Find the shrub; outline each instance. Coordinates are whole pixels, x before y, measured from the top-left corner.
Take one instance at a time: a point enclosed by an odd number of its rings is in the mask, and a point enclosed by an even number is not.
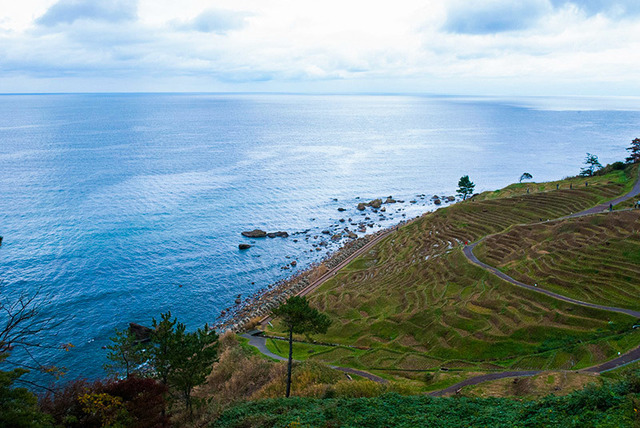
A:
[[[167,391],[165,386],[152,379],[146,379],[132,376],[126,379],[88,382],[84,380],[73,381],[54,394],[48,393],[41,401],[41,409],[53,417],[57,425],[68,427],[99,427],[109,425],[115,425],[145,428],[169,426],[169,418],[162,415],[162,409],[164,405],[164,395]]]

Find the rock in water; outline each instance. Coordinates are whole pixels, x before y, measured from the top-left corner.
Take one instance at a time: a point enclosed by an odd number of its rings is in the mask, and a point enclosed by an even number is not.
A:
[[[380,199],[376,199],[369,202],[369,205],[373,208],[377,209],[381,207],[382,203],[382,200]]]
[[[337,209],[339,212],[343,212],[347,210],[346,209],[341,207]]]
[[[263,238],[267,236],[267,232],[259,229],[255,229],[252,231],[245,231],[241,232],[242,235],[246,237],[253,238]]]
[[[129,323],[129,329],[130,333],[134,336],[137,341],[144,342],[150,340],[150,336],[153,331],[152,329],[135,323]]]
[[[251,245],[247,244],[239,244],[239,246],[238,246],[240,250],[245,250],[251,248]]]
[[[362,211],[364,211],[366,207],[366,204],[364,203],[359,203],[357,206],[357,210]]]
[[[275,235],[279,237],[287,238],[289,236],[288,232],[284,231],[279,231],[275,232]]]
[[[267,236],[270,238],[275,238],[277,236],[275,232],[270,232],[266,234],[268,235]]]

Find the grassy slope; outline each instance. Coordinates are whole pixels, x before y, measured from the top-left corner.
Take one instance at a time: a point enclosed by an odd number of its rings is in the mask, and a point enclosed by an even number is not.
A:
[[[576,299],[600,304],[640,310],[640,210],[617,212],[529,226],[514,227],[506,233],[490,237],[476,247],[475,253],[483,261],[499,268],[511,276],[528,284],[533,284]]]
[[[633,172],[617,172],[606,176],[592,178],[588,187],[584,187],[584,179],[574,179],[573,189],[568,189],[569,180],[558,182],[560,190],[555,190],[556,183],[537,184],[528,195],[521,185],[510,186],[501,192],[486,192],[469,201],[439,210],[403,227],[350,265],[312,294],[311,299],[314,305],[331,316],[333,324],[328,333],[316,338],[321,341],[364,347],[360,350],[342,347],[308,347],[297,355],[331,363],[368,369],[395,370],[429,370],[443,366],[468,370],[514,368],[580,368],[606,360],[640,342],[640,334],[625,334],[634,320],[629,317],[562,303],[542,295],[513,287],[467,262],[458,246],[465,241],[473,241],[485,235],[502,231],[514,225],[558,217],[584,209],[623,193],[631,187]]]

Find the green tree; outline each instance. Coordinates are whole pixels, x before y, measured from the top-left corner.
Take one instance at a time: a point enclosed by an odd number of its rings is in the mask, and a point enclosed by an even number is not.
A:
[[[640,138],[635,138],[631,143],[630,147],[626,148],[630,153],[630,155],[624,160],[628,163],[636,163],[640,162]]]
[[[148,350],[149,361],[155,371],[157,378],[164,384],[180,392],[188,410],[191,411],[192,405],[192,399],[191,395],[194,387],[203,383],[207,375],[211,372],[212,366],[217,356],[217,343],[218,337],[215,332],[210,332],[207,325],[193,333],[187,333],[185,325],[171,318],[171,311],[161,315],[160,323],[155,318],[151,321],[154,329],[151,335]]]
[[[129,329],[125,330],[121,330],[115,329],[115,336],[111,337],[112,344],[106,347],[110,351],[107,355],[107,359],[112,362],[104,365],[105,370],[113,374],[119,374],[123,369],[127,378],[139,371],[139,367],[146,361],[148,357],[145,351],[144,346]]]
[[[290,397],[291,385],[293,342],[293,333],[300,334],[325,333],[332,322],[326,315],[313,308],[310,307],[306,298],[298,296],[292,296],[282,305],[273,311],[274,316],[279,318],[286,328],[289,335],[289,350],[287,376],[286,397]]]
[[[461,177],[458,183],[458,187],[457,192],[465,201],[468,196],[472,195],[475,187],[475,185],[470,179],[468,175],[464,175],[466,176]]]
[[[589,153],[588,152],[584,162],[586,166],[581,169],[580,176],[593,176],[596,171],[602,168],[602,166],[598,159],[598,156]]]
[[[217,360],[217,345],[218,335],[213,331],[209,331],[209,327],[205,324],[204,328],[192,333],[185,333],[185,325],[178,322],[176,326],[174,343],[176,347],[171,354],[171,368],[168,379],[170,385],[180,392],[184,400],[186,409],[192,414],[192,392],[195,387],[203,383],[211,372],[213,363]]]
[[[14,383],[24,374],[29,371],[20,368],[9,371],[0,371],[0,427],[27,428],[49,427],[53,426],[53,421],[50,417],[39,410],[36,396],[25,388],[21,387],[15,387]],[[0,356],[0,362],[6,358],[6,353]]]
[[[171,313],[170,311],[165,314],[161,314],[161,319],[159,323],[154,317],[152,320],[153,331],[150,338],[150,345],[148,349],[149,361],[153,368],[157,377],[163,384],[167,385],[169,376],[172,369],[171,363],[172,361],[172,351],[176,349],[175,338],[175,334],[174,329],[177,323],[177,319],[171,320]]]
[[[521,176],[519,180],[519,182],[522,182],[524,180],[528,180],[533,178],[533,177],[530,173],[526,172],[524,172]]]

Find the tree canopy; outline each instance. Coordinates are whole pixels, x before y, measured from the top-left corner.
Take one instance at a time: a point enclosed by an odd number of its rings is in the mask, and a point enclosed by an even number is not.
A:
[[[587,153],[584,163],[586,166],[581,169],[580,176],[593,176],[595,172],[602,168],[602,164],[599,161],[597,156],[593,154]]]
[[[640,138],[635,138],[631,143],[630,147],[626,148],[630,153],[630,155],[624,160],[628,163],[636,163],[640,162]]]
[[[524,180],[528,180],[533,178],[533,177],[530,173],[526,172],[524,172],[520,177],[519,182],[522,182]]]
[[[465,201],[467,197],[473,194],[475,185],[470,179],[468,175],[464,175],[466,176],[461,177],[458,183],[457,193],[464,198]]]
[[[133,374],[139,372],[139,368],[148,358],[145,351],[144,346],[135,336],[130,329],[124,330],[120,330],[116,329],[115,334],[111,339],[112,343],[106,347],[110,351],[107,355],[107,359],[111,361],[103,367],[109,372],[116,375],[120,370],[124,370],[126,377],[130,377]]]

